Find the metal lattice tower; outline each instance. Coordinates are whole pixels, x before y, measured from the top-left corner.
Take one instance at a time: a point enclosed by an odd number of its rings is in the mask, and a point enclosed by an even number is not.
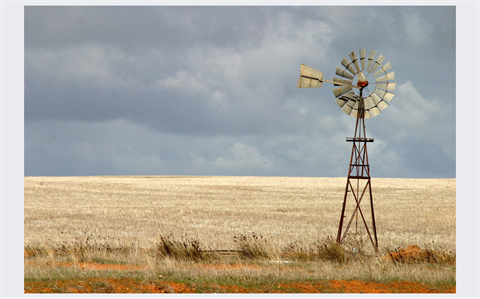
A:
[[[371,138],[367,138],[365,130],[364,113],[361,113],[364,108],[362,93],[360,89],[360,94],[359,113],[357,115],[355,131],[353,138],[347,138],[347,142],[353,142],[345,193],[337,237],[337,242],[340,243],[345,239],[354,219],[355,219],[355,234],[358,234],[359,214],[363,223],[365,225],[366,231],[376,251],[378,248],[378,242],[377,238],[371,184],[370,169],[368,159],[367,143],[375,141]],[[353,211],[350,211],[351,215],[345,228],[344,227],[344,220],[347,216],[346,212],[347,198],[352,198],[354,205]],[[363,213],[361,203],[364,198],[369,199],[371,208],[369,217]],[[372,233],[369,228],[369,221],[371,225]]]
[[[333,89],[336,103],[340,106],[342,111],[351,116],[356,118],[356,123],[354,137],[347,138],[347,142],[353,143],[345,192],[337,237],[337,242],[342,244],[355,220],[355,234],[360,234],[359,229],[364,228],[374,248],[378,251],[378,243],[371,184],[370,168],[368,158],[367,143],[374,142],[374,138],[366,138],[365,119],[379,115],[389,104],[394,95],[396,83],[391,81],[395,79],[394,72],[386,73],[391,67],[390,61],[381,66],[385,58],[382,54],[375,58],[376,51],[371,50],[367,59],[365,49],[359,51],[361,58],[357,58],[355,51],[350,53],[351,62],[344,57],[341,63],[344,68],[337,67],[335,72],[340,78],[334,77],[332,81],[324,80],[322,72],[305,65],[301,64],[300,76],[297,86],[300,88],[321,87],[324,82],[328,82],[340,87]],[[376,82],[368,82],[368,77],[372,74]],[[373,92],[370,92],[368,86],[375,86]],[[364,91],[369,92],[368,96],[364,97]],[[356,77],[356,85],[352,84]],[[353,89],[357,90],[356,94]]]

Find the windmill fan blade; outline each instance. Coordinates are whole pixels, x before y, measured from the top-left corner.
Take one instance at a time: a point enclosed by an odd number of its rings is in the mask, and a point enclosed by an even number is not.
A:
[[[346,103],[348,101],[339,98],[334,100],[336,101],[335,102],[341,107],[343,107]]]
[[[372,92],[371,96],[375,104],[375,105],[379,106],[377,105],[382,101],[382,97],[381,99],[377,94],[373,93]]]
[[[369,112],[370,112],[370,116],[373,117],[379,115],[381,112],[378,107],[374,107],[370,109]]]
[[[351,107],[347,104],[348,105],[344,105],[341,110],[345,113],[349,115],[350,115],[351,111],[352,111],[352,107]]]
[[[377,83],[376,86],[378,88],[384,89],[390,91],[395,91],[396,83],[397,82],[390,83],[391,82],[387,83]]]
[[[355,101],[355,103],[353,107],[354,109],[358,110],[359,109],[359,105],[360,101]]]
[[[350,56],[351,59],[353,64],[354,64],[356,69],[356,73],[355,74],[361,71],[355,51],[352,51],[349,56]]]
[[[339,99],[346,100],[346,101],[351,100],[356,100],[356,96],[357,97],[353,91],[350,91],[344,94],[337,98]]]
[[[377,88],[375,88],[374,93],[388,102],[390,102],[394,95],[394,94],[387,91],[382,90]]]
[[[384,66],[380,66],[382,67],[374,74],[374,77],[376,77],[383,73],[387,73],[385,72],[391,68],[391,66],[390,62],[387,62]]]
[[[368,61],[367,71],[371,72],[370,71],[371,67],[374,60],[374,59],[376,52],[377,51],[371,50],[370,49]]]
[[[370,112],[367,110],[365,110],[364,113],[364,119],[368,119],[371,118]]]
[[[350,116],[356,118],[358,113],[358,110],[354,109],[352,110],[351,111]]]
[[[378,95],[380,98],[384,98],[384,95],[388,92],[380,89],[376,88],[374,89],[374,93]]]
[[[362,73],[364,72],[360,72],[357,79],[358,82],[363,82],[367,81],[367,80],[364,74]]]
[[[341,63],[345,68],[349,70],[351,74],[356,75],[357,72],[356,71],[350,62],[344,57],[341,62]]]
[[[385,100],[388,102],[390,102],[394,96],[394,94],[392,93],[386,92],[383,98]]]
[[[351,107],[353,109],[355,108],[355,104],[357,103],[356,99],[352,99],[354,98],[350,99],[347,103],[347,105]]]
[[[367,96],[369,97],[364,98],[364,105],[365,109],[369,110],[375,106],[377,105],[375,103],[371,96]]]
[[[360,53],[361,69],[363,72],[365,69],[365,63],[366,53],[366,49],[363,49],[359,51]]]
[[[374,65],[370,71],[370,73],[373,73],[381,64],[385,58],[382,54],[380,54],[377,60],[376,60]]]
[[[345,84],[352,85],[352,80],[348,80],[334,77],[333,80],[333,82],[336,82]],[[339,84],[334,84],[334,86],[339,86]]]
[[[335,73],[340,76],[343,77],[353,80],[354,76],[353,76],[346,71],[347,70],[342,70],[341,68],[337,66],[336,69]]]
[[[352,90],[353,95],[348,101],[342,108],[341,110],[347,114],[351,116],[354,112],[356,117],[356,112],[358,108],[358,105],[359,99],[358,95],[354,94]]]
[[[340,96],[349,92],[350,91],[352,91],[352,87],[350,86],[341,86],[343,87],[333,89],[334,96],[338,98]]]
[[[374,81],[379,82],[386,81],[395,79],[395,72],[393,71],[391,72],[386,74],[386,75],[376,78],[376,80]]]
[[[343,108],[344,105],[346,105],[353,109],[354,109],[355,105],[358,100],[358,96],[352,91],[338,98],[337,100],[342,101],[343,101],[343,105],[341,107]],[[338,101],[337,104],[340,104]]]
[[[335,100],[337,104],[341,107],[342,107],[348,102],[352,103],[351,104],[352,107],[356,96],[353,91],[351,91],[347,93],[343,95],[342,95]]]
[[[383,101],[379,102],[377,106],[380,110],[381,111],[382,111],[387,107],[389,106],[388,103],[382,100]]]

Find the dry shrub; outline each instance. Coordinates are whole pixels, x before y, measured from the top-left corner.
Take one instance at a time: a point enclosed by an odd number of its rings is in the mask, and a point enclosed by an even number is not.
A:
[[[318,257],[323,260],[336,262],[340,263],[345,262],[346,256],[346,251],[342,245],[338,243],[335,238],[331,236],[328,236],[319,241],[316,246],[317,248]]]
[[[239,252],[240,257],[247,259],[271,258],[274,254],[274,251],[272,246],[262,235],[258,235],[253,232],[252,235],[246,235],[242,234],[233,237],[234,242],[237,243],[237,248]]]
[[[24,250],[27,257],[48,257],[53,262],[57,261],[59,257],[65,257],[69,258],[74,262],[90,262],[93,258],[103,257],[110,253],[118,256],[119,255],[127,256],[134,252],[138,244],[134,242],[124,242],[119,239],[107,237],[97,238],[91,234],[85,234],[82,236],[76,236],[72,241],[52,241],[51,239],[41,242],[35,241],[27,243],[24,247]]]
[[[456,257],[455,253],[451,252],[452,251],[446,252],[438,252],[433,250],[427,249],[425,251],[426,258],[425,259],[428,263],[445,264],[452,265],[456,264]]]
[[[317,256],[315,250],[315,249],[312,245],[312,244],[307,245],[303,242],[296,240],[289,243],[282,249],[282,253],[287,256],[295,260],[304,261],[310,261],[315,260]]]
[[[161,235],[156,245],[157,247],[157,256],[163,258],[169,257],[178,260],[192,260],[196,261],[205,259],[207,256],[199,240],[194,238],[195,239],[190,239],[185,236],[180,239],[175,239],[172,234],[165,237]]]

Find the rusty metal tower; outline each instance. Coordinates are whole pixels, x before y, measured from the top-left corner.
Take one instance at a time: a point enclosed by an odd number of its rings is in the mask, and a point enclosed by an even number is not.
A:
[[[333,89],[336,103],[340,106],[342,111],[351,116],[356,118],[354,137],[347,137],[347,142],[352,142],[352,149],[347,180],[337,236],[337,242],[342,244],[355,220],[355,234],[360,234],[359,229],[364,228],[375,250],[378,250],[378,243],[373,201],[367,143],[373,142],[374,138],[366,138],[365,119],[379,115],[389,104],[394,95],[396,83],[391,81],[395,79],[394,72],[386,73],[391,67],[390,61],[381,66],[385,58],[382,54],[375,58],[376,51],[371,50],[367,59],[365,49],[359,51],[359,59],[354,51],[349,54],[351,62],[344,57],[341,63],[344,68],[337,66],[335,73],[341,78],[334,77],[332,81],[324,80],[322,72],[301,64],[300,76],[297,86],[301,88],[321,87],[324,82],[328,82],[340,87]],[[374,78],[374,82],[368,82],[371,74]],[[374,84],[373,91],[368,90]],[[368,94],[365,98],[364,91]]]

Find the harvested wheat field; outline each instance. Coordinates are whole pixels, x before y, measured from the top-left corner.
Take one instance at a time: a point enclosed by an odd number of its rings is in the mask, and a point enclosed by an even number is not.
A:
[[[379,249],[377,253],[361,228],[356,235],[353,225],[344,243],[338,245],[335,241],[345,188],[346,178],[232,177],[174,176],[126,176],[114,177],[99,176],[95,177],[25,177],[25,237],[25,292],[103,293],[170,292],[183,293],[278,293],[398,293],[455,292],[456,279],[455,252],[455,205],[456,179],[372,179],[372,184]]]

